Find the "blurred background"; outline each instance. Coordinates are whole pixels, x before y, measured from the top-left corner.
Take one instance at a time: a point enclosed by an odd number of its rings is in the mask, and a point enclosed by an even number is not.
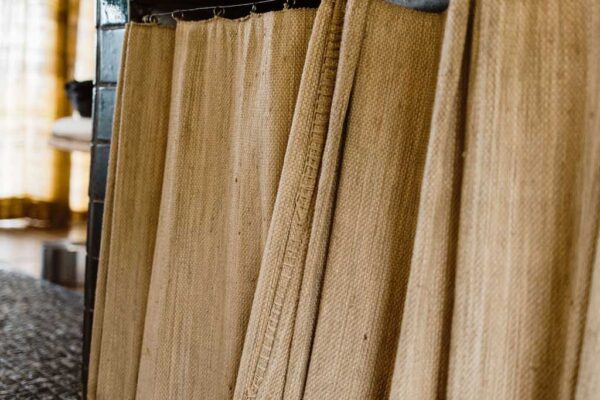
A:
[[[90,156],[92,85],[95,68],[95,0],[0,0],[0,180],[0,269],[22,273],[80,290],[83,283],[85,252],[85,240]]]

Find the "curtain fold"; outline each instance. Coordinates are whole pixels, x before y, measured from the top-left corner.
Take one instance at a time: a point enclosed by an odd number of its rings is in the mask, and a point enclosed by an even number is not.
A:
[[[588,71],[596,71],[586,74],[587,89],[586,94],[585,122],[586,138],[582,163],[584,167],[580,176],[582,197],[581,208],[586,217],[579,230],[583,245],[581,263],[592,263],[589,281],[590,289],[587,301],[587,317],[583,331],[583,341],[580,351],[580,363],[577,376],[577,384],[575,394],[576,400],[587,400],[594,399],[600,392],[600,263],[600,220],[587,219],[594,211],[598,212],[598,204],[600,200],[600,166],[600,102],[600,75],[595,67],[600,64],[600,47],[597,43],[600,36],[600,4],[592,1],[587,1],[586,23],[587,27],[586,38],[590,44],[597,44],[587,46],[587,63]],[[595,233],[596,240],[595,247],[593,242]]]
[[[110,397],[111,393],[118,392],[122,398],[134,398],[137,378],[143,331],[156,237],[168,132],[174,40],[174,30],[157,26],[131,25],[127,29],[120,88],[117,97],[118,105],[110,157],[110,176],[106,200],[108,204],[102,241],[102,254],[108,255],[101,258],[98,275],[98,288],[95,305],[91,371],[94,378],[89,381],[89,392],[97,389],[99,398]],[[124,309],[128,314],[125,322],[121,317]]]
[[[456,261],[456,239],[458,231],[464,144],[464,129],[465,125],[470,48],[469,41],[472,23],[472,1],[453,0],[447,12],[430,133],[420,197],[416,231],[399,340],[394,369],[390,398],[397,399],[407,398],[430,399],[444,398],[448,371],[449,340],[452,318]]]
[[[366,12],[348,16],[346,22],[351,30],[354,26],[362,30],[361,40],[344,49],[349,52],[361,51],[355,64],[352,93],[346,114],[342,154],[339,159],[339,173],[335,206],[332,217],[326,257],[322,266],[323,280],[304,398],[308,399],[340,397],[345,398],[379,398],[387,396],[398,336],[414,238],[419,196],[435,91],[439,52],[444,16],[414,11],[382,2],[370,2]]]
[[[111,154],[112,189],[110,225],[106,226],[103,243],[110,242],[110,248],[103,248],[96,304],[104,310],[95,314],[92,363],[98,381],[89,387],[93,397],[106,398],[116,392],[125,398],[189,398],[224,398],[232,395],[261,256],[268,230],[307,46],[315,11],[306,9],[271,14],[235,21],[219,19],[203,23],[179,23],[175,34],[157,26],[129,25],[120,89],[117,153]],[[121,310],[127,310],[129,320],[120,322]],[[192,296],[181,296],[182,290]],[[136,107],[144,103],[144,111]]]
[[[589,170],[598,170],[598,155],[586,158],[588,137],[599,133],[585,130],[587,76],[598,72],[587,67],[587,49],[599,45],[586,39],[586,1],[568,3],[552,1],[542,3],[476,3],[473,33],[462,189],[448,388],[448,397],[473,399],[510,393],[519,398],[570,398],[575,383],[598,219],[598,199],[596,184],[586,179]]]
[[[598,123],[599,8],[592,0],[528,2],[453,0],[444,14],[415,11],[380,0],[323,0],[318,9],[283,10],[232,21],[219,18],[198,22],[178,21],[176,29],[129,24],[118,92],[93,333],[89,398],[314,399],[481,399],[594,399],[598,389],[598,237],[600,218],[600,133]]]
[[[296,310],[302,311],[303,304],[299,303],[298,292],[301,286],[302,268],[305,259],[313,214],[317,183],[330,115],[340,48],[345,1],[323,1],[320,6],[314,23],[311,41],[305,64],[297,105],[268,239],[264,252],[251,318],[246,336],[234,398],[292,397],[300,396],[307,365],[301,361],[293,365],[288,360],[296,342],[300,340],[304,346],[298,356],[305,359],[311,337],[310,326],[303,326],[310,331],[296,332]],[[288,379],[288,368],[295,369],[294,378]]]
[[[307,9],[260,15],[234,21],[219,18],[206,22],[179,22],[177,28],[169,145],[159,227],[144,337],[144,350],[140,362],[138,397],[147,399],[182,398],[228,398],[232,396],[263,249],[267,237],[309,37],[314,17],[314,10]]]

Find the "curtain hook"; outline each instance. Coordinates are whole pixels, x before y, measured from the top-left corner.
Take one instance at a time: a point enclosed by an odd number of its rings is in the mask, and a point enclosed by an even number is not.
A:
[[[158,23],[158,20],[156,16],[152,14],[148,14],[150,15],[144,15],[142,18],[142,22],[145,23]]]
[[[224,9],[218,6],[213,8],[213,13],[214,17],[219,17],[223,15],[224,13]]]
[[[252,13],[256,13],[257,11],[256,3],[252,3],[251,10],[250,12]]]
[[[182,10],[176,10],[171,13],[171,18],[176,21],[183,20],[184,14]]]

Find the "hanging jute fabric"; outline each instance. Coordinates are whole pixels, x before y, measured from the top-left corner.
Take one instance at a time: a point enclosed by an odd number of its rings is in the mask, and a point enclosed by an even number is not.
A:
[[[242,362],[236,394],[243,398],[468,398],[550,398],[568,398],[574,390],[589,274],[598,227],[598,148],[590,145],[597,130],[585,128],[585,99],[576,94],[586,92],[586,55],[578,46],[597,47],[591,31],[586,39],[585,4],[577,3],[568,20],[558,18],[565,11],[558,3],[475,7],[467,1],[453,1],[444,22],[442,17],[397,8],[380,1],[349,3],[346,9],[336,85],[316,198],[311,237],[304,250],[282,234],[280,243],[267,242],[266,258],[271,247],[289,249],[296,258],[264,262],[261,274],[266,290],[259,284],[243,359],[261,345],[266,350],[257,356],[253,382],[243,375],[246,365]],[[482,298],[470,293],[471,280],[489,282],[478,290]],[[270,282],[295,282],[279,295]],[[252,324],[262,324],[266,333],[257,344]],[[463,231],[469,223],[484,224],[485,232]],[[492,61],[476,56],[482,42],[487,56],[499,53]],[[471,215],[487,202],[488,206],[474,223]],[[470,161],[470,155],[479,153],[496,158]],[[438,46],[443,36],[441,59],[436,83]],[[487,308],[472,316],[462,312],[478,306]],[[467,183],[472,170],[479,174],[477,184]],[[495,104],[494,88],[504,100],[502,108]],[[524,68],[518,61],[531,56],[532,67]],[[478,248],[487,254],[460,258]],[[269,308],[259,303],[263,296],[272,296]],[[479,82],[494,82],[494,86],[477,90]],[[467,198],[478,198],[479,205],[464,205]],[[465,331],[458,321],[465,317],[471,325]],[[550,25],[538,34],[539,19]],[[458,279],[461,270],[476,277]],[[553,46],[544,46],[547,37],[555,37]],[[493,78],[499,69],[512,75]],[[543,305],[526,299],[544,297]],[[561,81],[550,83],[554,74],[561,74]],[[555,67],[544,70],[540,67],[549,61]],[[514,243],[513,251],[506,252],[506,243]],[[597,102],[588,105],[593,116]],[[491,356],[472,358],[487,351]],[[396,65],[392,54],[401,54]],[[505,276],[494,271],[502,266]],[[312,189],[302,187],[302,196]]]
[[[128,26],[115,118],[104,229],[103,246],[99,273],[88,396],[102,398],[153,398],[189,398],[224,398],[231,397],[264,244],[272,211],[315,10],[306,9],[274,13],[236,21],[221,19],[197,23],[179,23],[176,30],[132,23]],[[183,322],[190,331],[181,338],[172,328]],[[152,281],[147,309],[148,289],[151,273]],[[182,291],[195,295],[181,297]],[[194,354],[187,353],[188,348],[196,349]]]
[[[583,328],[587,311],[590,272],[593,265],[600,209],[599,185],[600,154],[590,146],[600,132],[588,129],[589,107],[585,92],[591,88],[587,81],[600,71],[588,65],[589,52],[600,43],[585,31],[592,29],[585,14],[598,7],[591,2],[577,1],[567,3],[555,1],[521,3],[501,2],[476,4],[472,37],[460,212],[458,233],[447,395],[454,399],[507,398],[571,399],[576,384]]]
[[[596,399],[600,388],[600,265],[599,244],[600,200],[600,5],[592,0],[528,2],[453,0],[446,12],[439,14],[407,9],[383,0],[323,0],[317,10],[284,10],[233,21],[178,22],[176,29],[129,25],[119,86],[96,303],[89,398],[188,399],[514,399]],[[132,149],[149,129],[156,141],[149,155]],[[126,224],[123,216],[142,223],[136,228]],[[129,182],[145,177],[143,188]]]
[[[162,186],[169,116],[174,36],[173,29],[132,23],[127,27],[121,66],[120,83],[117,93],[115,119],[112,139],[100,263],[98,272],[88,389],[88,393],[99,398],[114,398],[117,392],[120,398],[134,398],[152,264]]]
[[[232,397],[263,250],[267,237],[289,135],[309,39],[315,15],[313,8],[258,15],[235,21],[219,18],[202,22],[179,22],[176,30],[169,132],[162,199],[136,397],[143,399],[189,398],[220,399]]]
[[[581,209],[589,215],[590,211],[598,208],[599,194],[600,169],[599,165],[600,151],[600,75],[597,68],[600,63],[600,47],[597,42],[600,37],[600,3],[589,4],[586,16],[588,46],[587,48],[586,103],[585,119],[587,138],[585,145],[585,153],[581,161],[582,165],[586,165],[585,174],[581,175],[583,195]],[[592,239],[596,228],[596,238],[595,249],[586,249],[596,256],[591,275],[589,300],[581,350],[581,358],[577,377],[576,400],[589,400],[597,398],[600,392],[600,237],[598,231],[600,222],[591,220],[584,223],[580,235],[589,237],[586,241]],[[588,252],[585,256],[590,257]]]
[[[304,370],[308,360],[300,354],[304,361],[291,365],[288,359],[294,345],[293,337],[309,345],[310,332],[295,333],[295,326],[298,295],[311,227],[319,171],[327,133],[340,48],[345,1],[322,1],[316,18],[306,61],[291,134],[268,239],[263,256],[259,280],[254,298],[252,317],[248,329],[234,398],[241,399],[266,398],[283,398],[286,384],[297,396],[301,395]],[[288,382],[288,368],[296,371]]]
[[[320,180],[311,182],[312,188],[317,189],[315,214],[310,241],[311,226],[304,228],[307,237],[301,242],[289,240],[283,235],[268,244],[265,257],[272,246],[279,246],[296,255],[297,259],[279,261],[282,267],[271,261],[261,272],[267,281],[289,279],[292,284],[271,307],[283,313],[280,325],[270,333],[275,339],[270,362],[262,360],[267,370],[257,377],[241,398],[315,398],[380,398],[385,395],[394,361],[394,350],[402,313],[402,281],[408,271],[418,196],[429,128],[444,16],[414,11],[378,1],[349,3],[345,17],[339,67]],[[255,307],[262,296],[260,283],[255,299]],[[319,305],[319,286],[324,274],[324,281]],[[310,192],[303,185],[302,194]],[[335,198],[332,224],[329,228]],[[252,346],[248,336],[246,347]],[[264,346],[268,349],[273,345],[268,342]]]

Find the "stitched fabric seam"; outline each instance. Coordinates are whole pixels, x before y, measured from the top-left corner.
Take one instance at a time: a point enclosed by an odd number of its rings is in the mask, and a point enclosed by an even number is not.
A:
[[[289,236],[285,247],[282,267],[279,274],[279,280],[275,288],[275,294],[272,305],[269,309],[269,315],[265,331],[262,335],[262,341],[251,385],[246,391],[244,399],[255,399],[264,379],[271,356],[277,330],[292,274],[298,265],[302,250],[302,244],[305,240],[303,229],[310,219],[311,213],[310,207],[316,190],[314,183],[317,179],[324,138],[319,132],[327,131],[330,108],[333,95],[331,90],[335,83],[335,76],[339,54],[339,41],[341,37],[342,23],[334,20],[338,17],[334,8],[332,19],[332,23],[328,33],[319,80],[316,103],[314,108],[308,149],[294,203],[294,209]]]

